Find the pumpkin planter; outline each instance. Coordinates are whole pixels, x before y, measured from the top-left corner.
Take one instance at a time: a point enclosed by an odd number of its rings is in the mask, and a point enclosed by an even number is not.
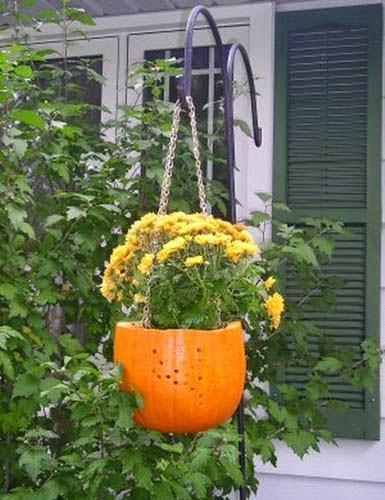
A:
[[[143,318],[140,323],[126,322],[117,323],[114,344],[114,361],[123,365],[121,390],[131,393],[136,390],[143,398],[144,406],[134,411],[134,420],[143,427],[162,432],[187,433],[202,431],[214,427],[230,418],[241,400],[245,379],[246,365],[241,321],[233,321],[222,327],[229,319],[237,319],[244,306],[238,307],[238,300],[249,296],[250,288],[254,282],[252,307],[258,314],[267,331],[278,328],[285,301],[279,293],[268,293],[274,287],[275,279],[262,280],[260,267],[253,266],[252,261],[258,254],[258,247],[244,224],[233,224],[209,214],[200,157],[195,109],[191,96],[186,96],[192,135],[192,148],[195,161],[200,213],[173,212],[167,215],[167,208],[182,105],[178,100],[175,104],[169,146],[167,152],[158,213],[147,213],[134,223],[127,233],[124,242],[114,249],[104,273],[101,291],[108,300],[115,300],[125,306],[127,313],[134,318]]]
[[[226,328],[214,330],[167,329],[143,328],[139,323],[119,322],[116,327],[114,346],[114,361],[123,365],[123,374],[120,389],[127,392],[137,391],[144,397],[144,407],[134,411],[134,419],[140,425],[146,428],[163,432],[188,433],[206,430],[226,421],[235,411],[240,401],[244,385],[246,368],[243,335],[241,322],[231,322]]]

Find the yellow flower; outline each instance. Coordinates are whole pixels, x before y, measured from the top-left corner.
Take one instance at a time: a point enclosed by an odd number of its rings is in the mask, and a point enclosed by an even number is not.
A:
[[[118,245],[113,251],[110,259],[110,263],[113,265],[119,262],[124,259],[127,255],[127,249],[126,245]]]
[[[243,229],[238,233],[237,238],[243,241],[250,242],[250,243],[254,242],[253,238],[249,232],[245,229]]]
[[[284,300],[282,296],[276,291],[274,294],[265,299],[264,307],[266,308],[267,312],[271,319],[271,323],[274,329],[278,328],[281,320],[281,316],[284,311]]]
[[[104,276],[103,281],[101,287],[101,292],[104,297],[108,300],[110,301],[114,299],[115,295],[114,291],[113,290],[113,284],[112,280],[108,279]]]
[[[203,262],[203,257],[202,255],[199,255],[195,256],[186,258],[185,263],[186,267],[190,267],[204,263]]]
[[[162,262],[166,260],[171,254],[176,252],[184,248],[187,242],[185,238],[179,236],[175,238],[164,244],[162,248],[157,254],[157,258],[159,262]]]
[[[231,241],[231,237],[230,236],[220,232],[216,233],[200,234],[194,237],[194,242],[200,245],[210,244],[211,245],[222,245],[227,243]]]
[[[154,258],[154,255],[151,253],[146,253],[142,258],[138,266],[137,267],[140,272],[144,275],[148,274],[152,266]]]
[[[243,255],[247,255],[254,256],[258,251],[258,246],[253,243],[246,242],[238,240],[234,241],[226,247],[226,254],[228,258],[231,262],[237,263]]]
[[[276,279],[272,276],[269,276],[264,282],[264,287],[266,290],[270,290],[274,285],[276,283]]]
[[[142,294],[138,293],[134,295],[134,303],[136,303],[137,304],[146,302],[146,297]]]

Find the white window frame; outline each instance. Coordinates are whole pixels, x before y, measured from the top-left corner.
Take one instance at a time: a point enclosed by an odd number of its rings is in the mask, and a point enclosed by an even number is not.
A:
[[[101,104],[102,108],[101,117],[102,123],[117,117],[118,98],[119,36],[111,36],[109,37],[97,37],[86,39],[71,39],[67,51],[68,57],[90,57],[101,56],[103,61],[102,64],[102,72],[104,79],[101,90]],[[55,52],[47,56],[47,58],[64,58],[65,50],[62,40],[53,40],[49,41],[35,42],[32,45],[37,49],[41,48],[54,50]],[[114,133],[111,130],[107,135]]]

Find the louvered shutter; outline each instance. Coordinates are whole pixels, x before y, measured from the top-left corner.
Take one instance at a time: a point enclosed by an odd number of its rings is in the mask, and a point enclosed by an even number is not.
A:
[[[360,357],[360,344],[366,337],[378,338],[379,331],[380,247],[380,201],[381,59],[381,42],[382,8],[378,5],[371,6],[302,11],[277,14],[276,37],[275,133],[274,148],[274,199],[287,204],[294,211],[289,220],[295,224],[304,216],[322,216],[342,220],[350,230],[350,236],[337,239],[334,260],[324,271],[341,276],[347,281],[345,288],[338,292],[336,310],[329,314],[320,314],[308,308],[305,314],[334,339],[337,345],[354,347]],[[356,389],[331,376],[329,380],[334,397],[349,403],[348,413],[328,415],[331,430],[340,437],[379,439],[379,408],[378,387],[373,394]],[[300,368],[285,372],[285,379],[300,387],[307,375]],[[286,295],[293,300],[299,292],[288,268],[286,272]]]

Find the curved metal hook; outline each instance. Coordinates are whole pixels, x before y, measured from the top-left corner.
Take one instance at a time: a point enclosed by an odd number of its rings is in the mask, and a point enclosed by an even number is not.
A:
[[[228,56],[227,63],[227,72],[229,87],[230,98],[233,102],[233,90],[234,68],[235,57],[238,51],[241,55],[246,71],[250,95],[254,143],[258,147],[260,147],[262,143],[262,130],[258,124],[258,117],[256,95],[255,86],[250,61],[246,50],[243,44],[238,41],[231,46]],[[232,120],[231,126],[233,126],[233,115],[231,112],[230,116],[231,122]]]
[[[220,51],[220,57],[222,76],[224,83],[224,89],[228,90],[226,69],[225,64],[225,60],[223,56],[223,43],[218,28],[214,19],[209,10],[203,6],[199,5],[191,10],[187,23],[186,28],[184,51],[184,66],[183,75],[178,82],[178,87],[179,97],[183,107],[186,107],[185,97],[190,96],[191,92],[192,67],[193,45],[193,34],[197,17],[201,14],[206,18],[214,38],[216,46]]]

